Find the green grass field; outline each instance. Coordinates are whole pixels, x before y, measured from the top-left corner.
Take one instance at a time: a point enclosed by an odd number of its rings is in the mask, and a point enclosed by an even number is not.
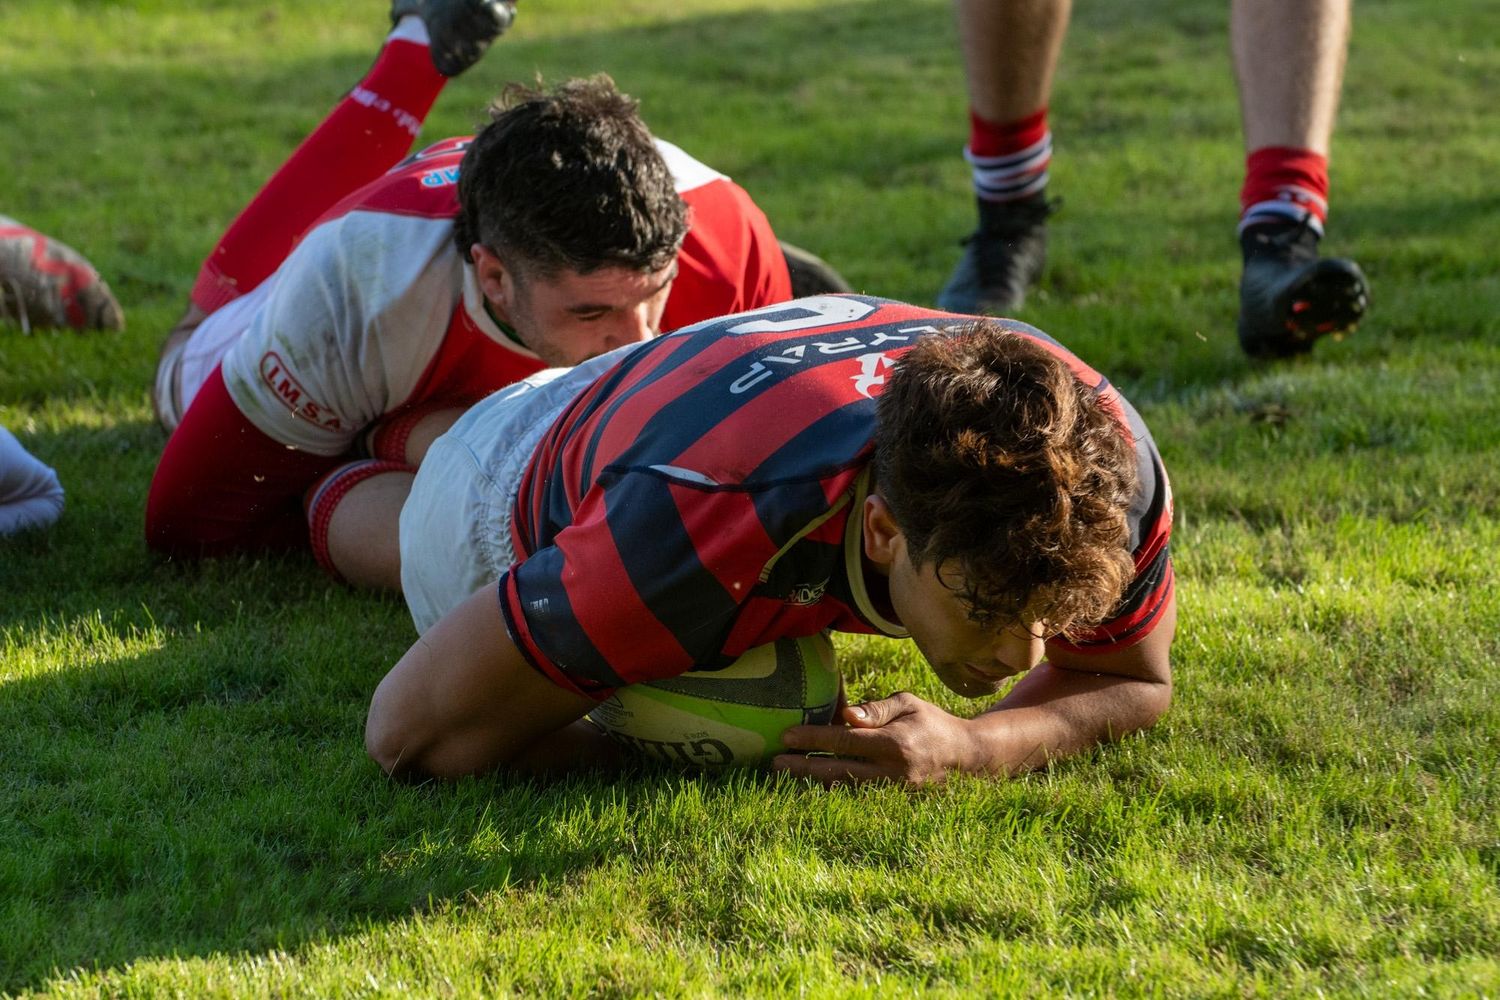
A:
[[[126,308],[130,328],[118,337],[0,331],[0,420],[63,477],[69,509],[53,531],[0,543],[0,992],[90,995],[1046,996],[1500,996],[1500,365],[1499,16],[1491,0],[1361,0],[1336,145],[1329,251],[1356,254],[1375,286],[1373,317],[1355,336],[1291,364],[1249,364],[1234,341],[1235,217],[1243,161],[1221,0],[1079,3],[1054,99],[1054,191],[1065,196],[1045,285],[1023,314],[1119,381],[1150,422],[1175,479],[1181,609],[1174,708],[1153,731],[1009,784],[960,779],[920,794],[879,787],[827,793],[760,776],[587,778],[543,788],[495,777],[446,787],[393,787],[364,755],[360,731],[371,690],[412,639],[404,607],[331,586],[306,557],[169,565],[147,555],[140,530],[147,484],[163,442],[146,398],[157,346],[219,230],[370,61],[386,24],[375,0],[231,4],[218,0],[6,0],[0,7],[0,209],[75,245],[107,275]],[[948,6],[802,0],[552,1],[526,6],[513,34],[444,94],[425,137],[468,131],[504,80],[609,70],[657,130],[745,184],[786,237],[824,254],[867,292],[930,303],[970,225],[963,90]],[[907,689],[959,711],[907,645],[852,639],[839,645],[853,695]]]

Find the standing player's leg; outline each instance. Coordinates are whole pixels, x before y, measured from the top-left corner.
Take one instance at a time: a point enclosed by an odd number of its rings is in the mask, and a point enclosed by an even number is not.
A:
[[[938,298],[939,308],[966,313],[1010,313],[1022,305],[1026,288],[1037,280],[1046,261],[1046,220],[1052,210],[1045,196],[1052,146],[1047,112],[1053,78],[1070,17],[1072,0],[956,0],[955,6],[970,103],[971,135],[964,154],[971,166],[979,218],[978,228],[966,241],[965,252]]]
[[[1244,259],[1238,332],[1244,350],[1255,356],[1283,356],[1307,351],[1318,336],[1352,330],[1368,307],[1368,290],[1363,274],[1351,259],[1318,259],[1317,247],[1327,215],[1328,155],[1340,94],[1350,26],[1350,0],[1234,0],[1231,9],[1231,43],[1239,91],[1247,157],[1239,231]]]

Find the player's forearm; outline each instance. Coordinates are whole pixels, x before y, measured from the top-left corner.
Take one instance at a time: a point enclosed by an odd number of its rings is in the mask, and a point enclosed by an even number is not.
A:
[[[1171,680],[1154,681],[1061,669],[1045,663],[1032,670],[1006,698],[971,721],[971,755],[962,769],[976,773],[1012,774],[1045,766],[1049,761],[1074,754],[1152,725],[1170,705]]]
[[[520,773],[548,777],[553,777],[578,771],[612,771],[621,767],[626,759],[620,746],[597,726],[585,719],[580,719],[562,729],[543,737],[516,757],[509,766]]]

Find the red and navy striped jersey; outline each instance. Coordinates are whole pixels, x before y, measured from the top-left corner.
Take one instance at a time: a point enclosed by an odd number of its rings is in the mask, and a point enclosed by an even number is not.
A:
[[[618,686],[727,665],[753,646],[826,629],[905,636],[871,601],[861,567],[860,516],[873,450],[876,400],[891,364],[917,340],[973,320],[867,296],[821,296],[715,319],[621,352],[621,359],[576,396],[542,438],[520,482],[512,539],[518,561],[499,581],[500,600],[513,641],[536,668],[562,686],[601,699]],[[1016,321],[1000,320],[1007,328],[1044,346],[1103,397],[1138,454],[1141,487],[1128,516],[1138,575],[1111,620],[1067,646],[1082,652],[1121,649],[1143,638],[1156,624],[1172,589],[1170,488],[1158,453],[1140,416],[1104,378],[1042,332]]]

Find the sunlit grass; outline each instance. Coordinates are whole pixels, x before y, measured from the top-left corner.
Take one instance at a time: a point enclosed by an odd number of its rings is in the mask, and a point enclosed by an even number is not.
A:
[[[0,544],[0,991],[93,995],[1112,996],[1500,995],[1500,638],[1500,318],[1494,250],[1500,73],[1494,12],[1481,0],[1427,7],[1380,0],[1359,3],[1335,167],[1329,248],[1357,256],[1375,283],[1374,314],[1358,335],[1288,365],[1249,364],[1233,338],[1240,141],[1220,2],[1079,4],[1054,99],[1056,216],[1049,273],[1024,314],[1122,384],[1150,422],[1174,478],[1181,605],[1174,708],[1153,731],[1008,784],[966,779],[916,794],[883,787],[821,793],[759,775],[584,777],[545,788],[498,778],[416,788],[389,785],[362,752],[362,720],[374,684],[412,639],[404,607],[329,585],[305,557],[240,558],[187,566],[151,558],[140,537],[145,490],[162,443],[146,397],[158,339],[179,311],[199,260],[230,216],[368,64],[384,28],[384,5],[194,0],[10,0],[0,8],[0,210],[67,240],[96,262],[125,302],[130,328],[117,338],[0,332],[0,420],[61,474],[69,508],[53,530]],[[784,235],[828,257],[865,291],[930,302],[973,221],[961,148],[964,100],[947,5],[797,0],[524,4],[515,32],[442,96],[425,136],[466,132],[503,80],[609,70],[660,132],[747,185]],[[907,644],[844,636],[839,654],[856,698],[906,689],[963,712]]]

